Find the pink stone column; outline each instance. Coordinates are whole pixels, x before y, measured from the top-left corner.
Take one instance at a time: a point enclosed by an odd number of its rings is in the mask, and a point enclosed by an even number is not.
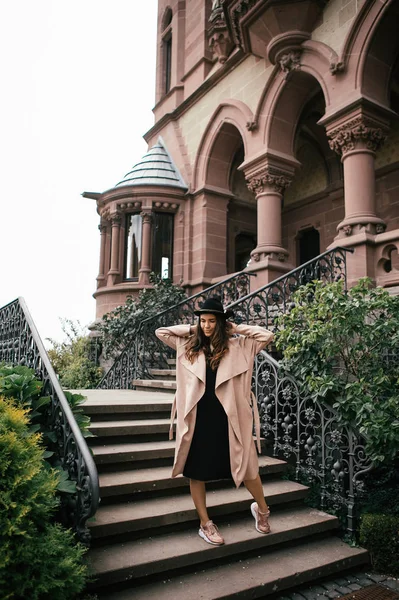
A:
[[[100,232],[100,254],[99,269],[99,273],[97,279],[99,287],[105,278],[105,259],[106,237],[106,225],[102,220],[98,227]]]
[[[373,234],[382,232],[385,228],[385,222],[376,215],[375,168],[375,153],[384,141],[385,137],[383,129],[372,124],[377,125],[370,118],[366,118],[360,115],[342,124],[338,127],[328,129],[327,134],[330,139],[330,147],[342,156],[344,176],[345,218],[338,226],[338,233],[337,238],[347,237],[363,231]]]
[[[282,246],[282,203],[283,191],[289,185],[290,180],[287,176],[275,173],[269,168],[249,178],[248,188],[256,195],[257,205],[257,246],[251,253],[252,259],[257,262],[267,257],[283,262],[288,255],[288,251]]]
[[[120,232],[121,216],[118,214],[112,214],[111,217],[112,228],[111,239],[111,262],[110,269],[107,275],[119,275],[119,246]]]
[[[144,211],[141,213],[142,221],[142,243],[141,266],[139,270],[139,283],[143,285],[149,285],[150,281],[149,278],[149,274],[151,271],[151,243],[152,215],[150,211]]]

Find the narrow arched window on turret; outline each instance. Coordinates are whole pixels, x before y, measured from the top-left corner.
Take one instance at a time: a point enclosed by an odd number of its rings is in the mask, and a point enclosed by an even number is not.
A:
[[[165,13],[162,23],[162,33],[163,67],[163,81],[164,93],[167,94],[171,87],[172,61],[172,11],[169,7]]]

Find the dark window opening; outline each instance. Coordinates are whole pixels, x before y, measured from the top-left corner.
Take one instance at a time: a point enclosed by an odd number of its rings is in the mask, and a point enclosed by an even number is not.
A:
[[[163,42],[164,48],[164,58],[165,80],[165,95],[169,92],[171,85],[171,80],[172,58],[172,35],[173,34],[169,33],[168,37],[164,38]]]
[[[174,215],[167,213],[153,213],[153,225],[152,248],[152,270],[163,279],[172,279],[173,275],[173,239]]]
[[[142,217],[138,214],[131,214],[126,216],[125,256],[125,262],[124,279],[134,280],[138,280],[140,267],[141,267],[141,255],[142,233]]]
[[[311,260],[316,257],[320,254],[320,233],[314,228],[306,230],[299,233],[299,263],[300,265]]]
[[[256,240],[254,235],[243,233],[236,235],[235,242],[235,272],[244,270],[247,265],[250,259],[250,255],[252,250],[256,247]]]

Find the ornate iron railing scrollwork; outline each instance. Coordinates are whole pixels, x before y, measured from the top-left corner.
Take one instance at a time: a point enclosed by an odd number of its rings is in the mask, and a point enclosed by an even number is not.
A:
[[[99,501],[99,484],[97,470],[90,451],[77,423],[49,359],[36,327],[23,298],[19,298],[0,309],[0,362],[12,365],[23,365],[33,369],[37,377],[43,383],[42,394],[51,398],[48,416],[48,425],[56,434],[57,442],[54,448],[61,466],[68,472],[70,479],[76,483],[76,494],[71,495],[63,509],[67,526],[72,528],[81,542],[88,545],[90,540],[90,534],[86,524],[87,520],[96,513]]]
[[[319,485],[320,489],[320,509],[332,509],[338,514],[345,513],[347,533],[353,536],[356,529],[356,506],[363,489],[362,476],[373,468],[373,463],[366,457],[364,441],[354,427],[342,424],[336,411],[324,402],[303,396],[300,391],[297,382],[288,374],[283,373],[279,363],[263,351],[257,355],[253,376],[253,390],[258,402],[262,432],[267,445],[271,448],[274,456],[278,456],[286,460],[295,468],[295,478],[306,483]]]
[[[133,380],[143,378],[154,378],[151,370],[168,368],[168,360],[174,357],[174,352],[158,339],[154,334],[155,329],[177,323],[193,323],[195,319],[194,311],[210,296],[215,295],[220,296],[223,304],[226,305],[236,301],[239,297],[247,296],[249,292],[250,280],[254,275],[249,273],[240,272],[211,286],[205,290],[185,299],[176,305],[142,321],[132,341],[122,352],[100,382],[97,387],[104,389],[131,389]]]
[[[267,327],[273,331],[276,329],[276,318],[286,311],[292,301],[292,295],[300,286],[316,280],[331,282],[343,280],[346,290],[346,252],[352,253],[354,249],[337,247],[320,255],[259,289],[238,300],[228,307],[235,312],[235,322],[252,323]]]

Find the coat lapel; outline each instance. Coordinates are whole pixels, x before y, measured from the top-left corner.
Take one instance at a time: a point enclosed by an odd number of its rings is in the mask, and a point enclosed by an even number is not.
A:
[[[220,362],[218,369],[216,380],[216,388],[226,381],[248,370],[248,362],[244,352],[243,352],[236,339],[232,339],[229,345],[229,350],[227,354]]]

